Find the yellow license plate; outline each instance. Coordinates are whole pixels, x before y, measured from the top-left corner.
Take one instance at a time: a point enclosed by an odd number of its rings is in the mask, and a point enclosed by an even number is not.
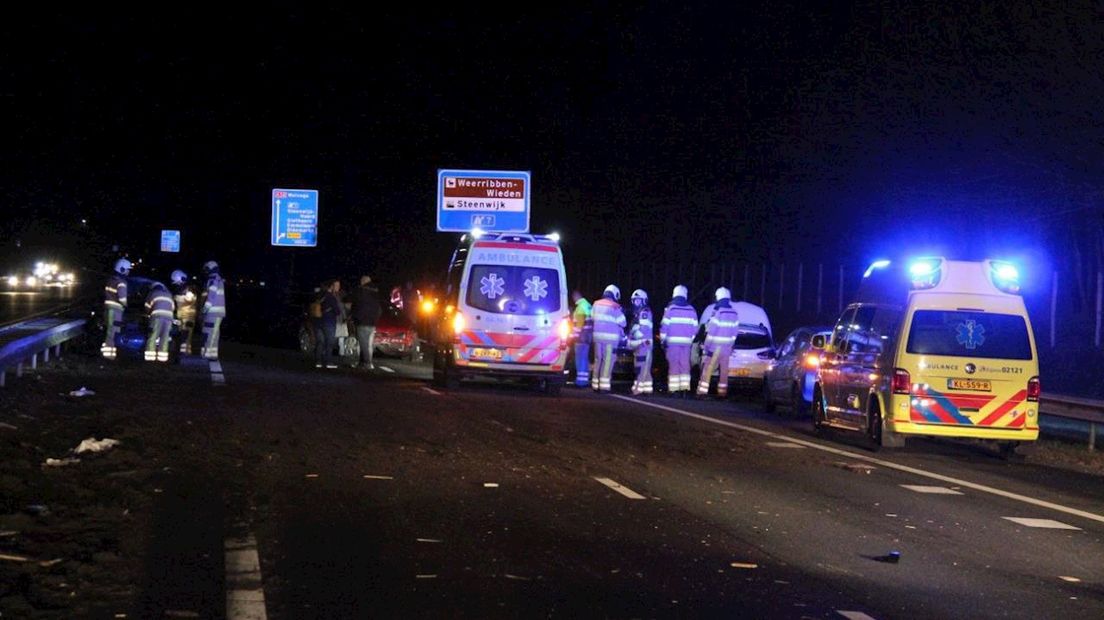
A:
[[[992,388],[990,380],[962,379],[953,378],[948,380],[948,388],[954,390],[987,391],[991,391]]]
[[[471,358],[484,360],[499,361],[502,359],[503,355],[501,350],[494,348],[472,348],[470,354]]]
[[[750,376],[750,370],[746,368],[739,368],[731,370],[730,376],[741,377],[746,377]]]

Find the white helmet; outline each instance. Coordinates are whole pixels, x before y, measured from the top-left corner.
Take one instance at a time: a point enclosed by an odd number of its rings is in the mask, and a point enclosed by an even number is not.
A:
[[[174,284],[183,284],[187,279],[187,275],[181,270],[174,270],[171,275],[171,282]]]
[[[637,289],[632,292],[630,297],[632,301],[640,300],[644,303],[647,303],[648,299],[647,293],[641,289]]]
[[[688,298],[688,289],[683,285],[678,285],[674,287],[672,293],[672,297],[679,297]]]
[[[208,261],[203,265],[203,269],[204,273],[208,274],[212,273],[216,273],[220,270],[217,262],[213,261]]]
[[[133,266],[131,262],[124,258],[119,258],[115,263],[114,267],[114,271],[120,275],[128,275]]]
[[[731,300],[731,294],[730,290],[725,287],[721,287],[716,290],[715,295],[716,302],[724,299]]]
[[[613,296],[614,300],[619,301],[621,297],[621,293],[619,288],[615,285],[612,284],[607,286],[604,290],[603,294],[610,294]]]

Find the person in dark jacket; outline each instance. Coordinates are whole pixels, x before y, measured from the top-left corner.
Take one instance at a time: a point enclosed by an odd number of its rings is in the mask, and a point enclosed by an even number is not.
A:
[[[324,366],[329,369],[334,369],[338,367],[334,352],[336,345],[336,332],[338,323],[345,320],[345,310],[340,297],[340,280],[331,280],[325,287],[325,292],[321,304],[321,323],[322,338],[317,339],[316,346],[316,367]]]
[[[356,335],[359,345],[361,362],[360,367],[369,370],[374,369],[374,345],[376,324],[380,316],[382,308],[379,298],[379,290],[372,282],[371,276],[363,275],[360,279],[360,285],[352,292],[352,316],[356,325]]]

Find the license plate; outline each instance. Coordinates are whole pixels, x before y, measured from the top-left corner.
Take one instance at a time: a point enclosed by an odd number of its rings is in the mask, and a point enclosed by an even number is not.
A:
[[[746,368],[737,368],[732,370],[731,375],[737,377],[746,377],[750,376],[750,370]]]
[[[471,358],[476,359],[498,361],[502,359],[503,355],[501,350],[494,348],[472,348],[470,354]]]
[[[953,378],[948,380],[948,388],[954,390],[987,391],[991,391],[992,388],[990,380],[962,379]]]

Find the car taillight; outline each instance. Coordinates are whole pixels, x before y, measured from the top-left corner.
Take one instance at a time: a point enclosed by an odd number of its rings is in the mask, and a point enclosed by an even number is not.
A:
[[[911,390],[911,379],[910,375],[906,370],[900,369],[895,369],[893,374],[892,383],[892,392],[895,394],[910,394]]]
[[[819,354],[811,353],[805,356],[804,361],[804,365],[806,368],[813,369],[818,368],[820,363],[820,359]]]
[[[1027,396],[1026,400],[1030,402],[1038,402],[1041,395],[1041,384],[1038,377],[1033,377],[1028,381],[1027,388]]]
[[[572,331],[572,325],[570,319],[564,317],[558,325],[558,334],[561,341],[566,342],[569,338]]]
[[[466,325],[465,318],[461,312],[457,311],[453,317],[452,321],[452,325],[453,329],[455,335],[459,335],[465,329]]]

